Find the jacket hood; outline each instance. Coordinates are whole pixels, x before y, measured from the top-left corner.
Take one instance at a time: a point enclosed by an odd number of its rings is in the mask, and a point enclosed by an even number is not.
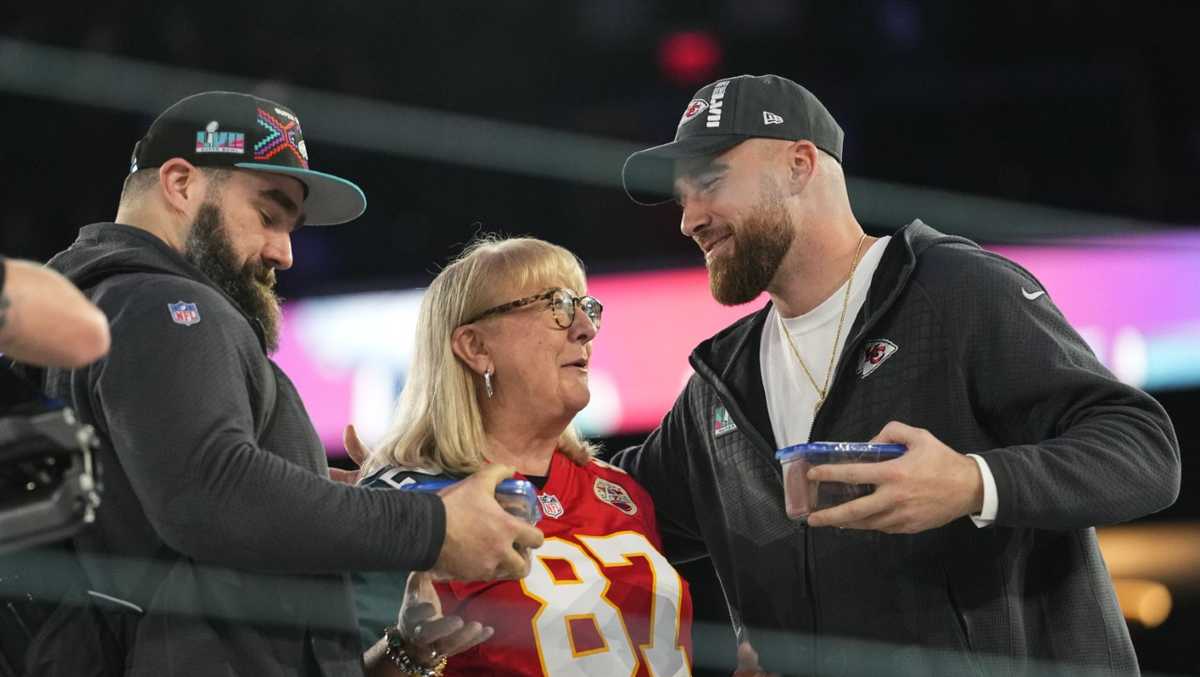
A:
[[[96,223],[82,227],[75,242],[67,249],[54,256],[47,265],[65,276],[74,284],[85,292],[111,277],[134,273],[169,275],[186,278],[209,287],[221,294],[252,326],[261,343],[265,346],[265,334],[260,322],[248,316],[236,302],[199,269],[186,260],[183,255],[149,232],[136,227],[114,223]]]
[[[75,242],[66,250],[54,256],[47,265],[61,273],[80,288],[87,289],[114,275],[139,272],[175,275],[195,280],[209,286],[216,287],[203,273],[157,237],[142,229],[115,223],[97,223],[82,227]]]

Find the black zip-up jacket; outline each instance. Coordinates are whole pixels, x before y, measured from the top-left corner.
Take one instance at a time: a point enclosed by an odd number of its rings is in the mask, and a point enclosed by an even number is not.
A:
[[[445,531],[445,510],[437,496],[351,487],[329,481],[324,448],[291,381],[266,355],[261,328],[178,253],[147,231],[107,222],[83,227],[76,243],[49,262],[85,291],[111,320],[112,348],[108,356],[83,369],[47,371],[46,390],[74,407],[83,421],[95,425],[105,444],[100,453],[105,491],[95,526],[75,541],[93,590],[121,601],[111,607],[145,612],[109,614],[127,648],[127,676],[205,675],[284,676],[310,674],[318,664],[323,675],[362,675],[362,664],[347,571],[428,569],[436,561]],[[196,304],[177,315],[168,305],[179,302]]]
[[[1168,507],[1177,497],[1180,481],[1180,453],[1170,420],[1157,402],[1136,388],[1121,383],[1102,366],[1027,270],[962,238],[946,236],[917,221],[896,232],[883,256],[837,366],[831,392],[812,425],[812,440],[867,441],[892,420],[927,429],[954,450],[982,454],[996,479],[999,506],[994,525],[980,529],[964,517],[940,528],[913,535],[806,527],[785,517],[781,475],[760,372],[760,341],[767,308],[746,317],[699,345],[689,358],[695,373],[657,430],[640,446],[621,451],[612,459],[652,493],[671,558],[711,557],[736,625],[747,629],[766,669],[831,674],[1011,674],[1046,668],[1044,660],[1086,665],[1088,671],[1137,672],[1136,658],[1092,527],[1130,520]],[[874,370],[858,370],[867,345],[885,338],[898,348]],[[718,424],[718,408],[726,409],[737,430]]]

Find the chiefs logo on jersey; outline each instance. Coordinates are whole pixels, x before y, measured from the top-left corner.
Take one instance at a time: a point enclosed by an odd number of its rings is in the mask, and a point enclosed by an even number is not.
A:
[[[611,505],[627,515],[633,516],[637,511],[637,506],[624,488],[618,484],[596,477],[594,484],[595,495],[602,501]]]

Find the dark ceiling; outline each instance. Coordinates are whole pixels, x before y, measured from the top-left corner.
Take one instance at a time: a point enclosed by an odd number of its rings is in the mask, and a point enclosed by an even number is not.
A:
[[[261,81],[267,93],[294,86],[646,144],[669,140],[683,105],[704,80],[683,85],[659,65],[663,38],[678,31],[706,31],[721,51],[712,74],[776,72],[805,84],[822,98],[847,131],[845,165],[856,176],[1178,224],[1200,222],[1200,100],[1195,91],[1194,27],[1200,24],[1200,3],[1055,1],[1004,3],[880,1],[852,3],[751,0],[669,3],[644,0],[580,0],[568,2],[300,3],[281,8],[272,3],[98,3],[71,9],[22,7],[5,22],[2,37],[77,50],[84,61],[104,53]],[[359,223],[331,230],[306,229],[296,237],[297,268],[281,277],[282,291],[291,296],[345,289],[418,284],[478,227],[542,236],[572,247],[596,270],[698,262],[693,246],[677,234],[674,207],[636,208],[618,189],[471,167],[458,158],[434,160],[339,146],[309,132],[314,167],[354,177],[367,192],[371,207]],[[68,244],[80,224],[112,218],[130,148],[153,117],[0,85],[6,163],[0,252],[41,260]],[[882,231],[923,214],[899,213],[866,224]],[[306,128],[356,124],[352,108],[339,120],[307,121]],[[147,91],[147,112],[170,104]],[[57,71],[46,76],[49,88],[70,79]]]

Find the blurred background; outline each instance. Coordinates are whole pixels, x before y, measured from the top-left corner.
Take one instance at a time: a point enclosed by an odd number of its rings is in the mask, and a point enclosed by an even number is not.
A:
[[[340,3],[104,2],[71,7],[8,4],[0,10],[1,253],[42,261],[69,245],[80,225],[112,219],[132,147],[158,112],[182,96],[205,89],[237,89],[285,101],[301,116],[313,167],[357,180],[369,198],[367,215],[344,228],[302,229],[294,238],[296,266],[279,277],[288,319],[278,360],[300,387],[336,464],[341,462],[340,425],[353,420],[368,438],[381,432],[404,378],[420,287],[478,230],[538,235],[580,254],[607,309],[593,369],[593,401],[578,423],[610,449],[638,442],[669,407],[688,372],[687,353],[694,344],[762,302],[725,310],[710,300],[696,245],[679,235],[676,207],[638,208],[620,191],[620,164],[631,149],[669,140],[692,92],[720,75],[778,73],[804,84],[820,97],[846,130],[845,164],[856,214],[873,234],[886,234],[917,217],[946,232],[969,236],[1027,266],[1114,373],[1151,391],[1173,415],[1187,465],[1200,440],[1200,189],[1200,111],[1194,42],[1200,3],[1050,0],[1008,3],[761,0],[593,0],[383,3],[348,0]],[[1102,542],[1144,669],[1168,673],[1200,673],[1194,639],[1200,620],[1200,499],[1186,479],[1177,505],[1138,523],[1101,530]],[[703,562],[686,567],[702,619],[725,641],[698,642],[698,667],[732,659],[733,641],[710,568]]]

